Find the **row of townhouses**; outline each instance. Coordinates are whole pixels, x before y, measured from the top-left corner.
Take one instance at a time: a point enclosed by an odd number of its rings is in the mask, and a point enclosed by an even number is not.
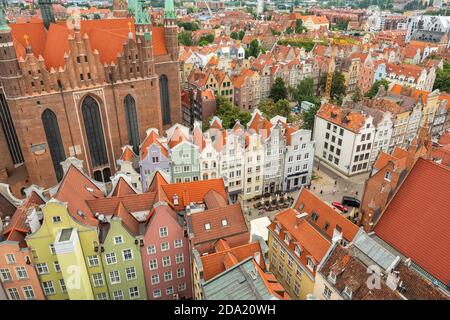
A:
[[[277,116],[269,120],[256,108],[249,123],[245,127],[237,121],[231,130],[223,128],[221,120],[217,117],[212,118],[209,129],[202,133],[201,123],[196,122],[192,131],[183,125],[177,124],[168,129],[163,137],[156,129],[147,129],[147,136],[141,144],[139,155],[135,155],[129,146],[125,146],[122,157],[119,161],[120,171],[130,176],[134,186],[146,192],[156,169],[164,172],[170,181],[177,183],[222,178],[232,200],[253,198],[264,193],[282,191],[292,191],[310,183],[311,179],[314,154],[314,143],[311,139],[311,131],[288,124],[285,118]]]

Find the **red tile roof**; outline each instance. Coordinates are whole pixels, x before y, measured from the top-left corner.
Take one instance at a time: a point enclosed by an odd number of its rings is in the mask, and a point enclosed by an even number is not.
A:
[[[123,149],[123,152],[119,159],[123,161],[127,161],[129,162],[136,158],[136,154],[133,151],[131,147],[131,146],[126,145]]]
[[[159,140],[160,136],[159,135],[155,130],[151,130],[146,137],[142,143],[140,147],[141,158],[142,160],[146,158],[148,153],[148,148],[153,144],[154,144],[160,148],[162,154],[167,158],[168,158],[168,151],[166,147]]]
[[[173,196],[177,194],[179,203],[178,206],[173,206],[178,210],[184,210],[186,206],[192,202],[197,203],[203,203],[205,196],[210,190],[214,190],[220,194],[224,199],[229,199],[225,190],[223,179],[210,179],[210,180],[186,182],[182,183],[178,183],[162,185],[162,189],[167,196],[169,201],[173,202]]]
[[[150,211],[155,201],[156,192],[148,192],[141,194],[131,194],[122,196],[118,196],[109,198],[103,198],[88,200],[86,202],[92,212],[107,215],[113,215],[116,211],[117,206],[121,202],[128,211],[132,213],[142,211]]]
[[[293,253],[296,245],[297,245],[301,248],[302,252],[299,259],[305,267],[307,264],[307,256],[313,259],[315,263],[320,262],[323,258],[331,245],[331,241],[327,239],[324,235],[305,219],[298,221],[297,216],[300,212],[294,209],[290,208],[277,214],[273,222],[268,227],[272,232],[276,234],[275,227],[278,224],[281,228],[279,237],[281,241],[284,241],[285,232],[288,232],[292,240],[289,244],[289,248]]]
[[[139,235],[139,223],[130,213],[125,207],[122,202],[119,202],[114,213],[114,216],[121,218],[122,223],[125,227],[131,234],[135,236]]]
[[[376,224],[374,230],[376,235],[400,252],[444,284],[448,284],[450,280],[450,220],[448,215],[450,211],[449,193],[450,187],[450,169],[427,160],[419,158]]]
[[[227,202],[225,198],[220,193],[213,189],[211,189],[205,194],[204,199],[205,205],[206,205],[208,209],[210,209],[218,207],[222,207],[227,205]]]
[[[238,203],[224,207],[215,208],[201,212],[193,213],[188,216],[188,225],[190,221],[191,231],[193,234],[192,243],[195,245],[209,242],[248,232],[248,227],[247,227],[242,209],[239,203]],[[227,225],[223,227],[222,222],[223,218],[227,220]],[[210,229],[205,231],[205,224],[210,223]]]
[[[317,221],[310,220],[311,223],[315,225],[330,238],[332,238],[335,228],[338,227],[342,230],[343,237],[348,241],[352,241],[359,229],[357,226],[343,216],[313,193],[306,188],[302,188],[298,198],[294,206],[300,212],[307,212],[310,218],[313,212],[317,213],[318,217]],[[329,224],[327,230],[324,229],[325,224]]]
[[[136,194],[136,192],[130,185],[123,177],[120,177],[114,189],[111,194],[113,196],[123,196],[132,194]]]
[[[326,103],[321,106],[319,111],[317,112],[317,116],[324,119],[329,122],[336,124],[353,132],[359,132],[366,120],[366,117],[360,112],[346,110],[336,105]]]
[[[59,22],[55,24],[51,24],[48,33],[41,21],[30,23],[18,23],[10,25],[16,52],[19,57],[23,57],[25,53],[26,42],[24,36],[27,35],[29,43],[33,50],[33,54],[38,58],[40,54],[44,59],[47,67],[51,67],[55,68],[64,66],[64,54],[70,52],[68,37],[74,34],[73,30],[68,29],[65,22]],[[121,19],[105,19],[81,20],[80,31],[82,38],[86,33],[89,38],[89,42],[92,50],[98,50],[101,63],[106,63],[117,62],[117,55],[123,53],[123,44],[127,41],[129,32],[128,23],[131,23],[132,36],[135,40],[134,18],[125,18]],[[164,27],[156,27],[155,25],[152,29],[153,37],[153,48],[155,56],[163,55],[167,54],[164,33]]]
[[[234,263],[237,263],[246,259],[250,257],[253,257],[255,253],[260,252],[260,263],[262,264],[262,268],[265,269],[265,266],[263,256],[259,242],[254,242],[252,243],[246,244],[239,246],[233,248],[227,247],[222,248],[214,253],[209,254],[201,256],[201,259],[203,267],[203,277],[205,281],[207,281],[212,278],[226,270],[230,266],[227,266],[228,259],[233,260]],[[223,242],[222,239],[217,242]]]
[[[55,196],[56,199],[63,202],[67,202],[68,210],[72,217],[80,223],[94,226],[98,226],[98,221],[94,216],[93,212],[86,202],[89,200],[101,200],[104,196],[103,192],[83,173],[73,165],[70,166],[59,186],[57,194]]]

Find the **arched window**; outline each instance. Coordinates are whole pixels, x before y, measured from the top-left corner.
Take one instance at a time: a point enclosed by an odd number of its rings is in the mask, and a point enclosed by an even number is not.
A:
[[[82,111],[86,135],[88,142],[92,166],[97,167],[103,165],[108,164],[108,160],[100,113],[99,106],[96,100],[90,96],[86,96],[83,101],[81,109]]]
[[[49,109],[46,109],[41,116],[44,129],[47,141],[47,144],[50,151],[51,157],[56,175],[57,181],[61,180],[63,176],[63,171],[62,167],[60,163],[65,160],[64,146],[62,141],[58,123],[57,118],[55,113]]]
[[[160,78],[160,86],[161,108],[163,124],[164,125],[169,124],[171,123],[170,112],[170,105],[168,84],[168,80],[167,76],[163,74]]]
[[[129,144],[133,146],[133,151],[137,154],[139,151],[139,145],[140,141],[139,136],[139,131],[137,115],[136,108],[135,99],[131,95],[127,95],[124,100],[127,125],[128,133],[128,138]]]

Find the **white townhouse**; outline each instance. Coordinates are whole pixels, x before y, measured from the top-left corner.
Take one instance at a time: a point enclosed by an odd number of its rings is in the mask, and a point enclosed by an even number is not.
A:
[[[373,123],[373,118],[359,110],[352,110],[346,109],[325,102],[316,114],[314,130],[315,150],[315,155],[321,162],[325,162],[328,166],[338,171],[347,176],[351,176],[357,174],[370,170],[370,156],[372,151],[375,134],[375,127]]]
[[[311,140],[311,130],[298,129],[293,127],[287,127],[285,133],[286,141],[284,174],[283,187],[283,191],[292,191],[310,183],[312,174],[314,155],[314,141]]]
[[[245,134],[245,142],[244,165],[244,177],[243,182],[244,184],[242,197],[244,200],[249,199],[262,194],[264,177],[264,161],[265,151],[263,142],[260,135],[256,133],[247,131]]]

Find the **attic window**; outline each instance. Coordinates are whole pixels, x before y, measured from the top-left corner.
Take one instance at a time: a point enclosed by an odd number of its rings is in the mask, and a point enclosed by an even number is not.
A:
[[[227,219],[223,219],[222,222],[221,220],[222,226],[228,226],[228,224]]]
[[[294,251],[297,256],[300,257],[302,252],[301,251],[301,250],[297,244],[294,248]]]
[[[336,274],[332,271],[331,270],[328,276],[329,281],[334,284],[336,284],[336,280],[337,278]]]
[[[319,215],[315,212],[313,210],[311,217],[311,218],[313,221],[317,221],[319,217]]]
[[[276,225],[275,228],[275,232],[278,234],[280,234],[281,228],[279,225]]]
[[[290,238],[288,234],[286,232],[284,240],[286,244],[287,242],[288,246],[290,242]]]
[[[388,181],[391,181],[392,177],[392,174],[388,171],[387,170],[384,178],[384,179]]]
[[[205,229],[206,230],[210,230],[211,228],[211,227],[210,223],[207,223],[204,225]]]
[[[346,286],[343,291],[343,294],[349,299],[353,298],[352,297],[352,293],[353,293],[351,289],[347,286]]]
[[[307,259],[307,264],[308,268],[312,271],[314,271],[315,265],[315,264],[309,256]]]

